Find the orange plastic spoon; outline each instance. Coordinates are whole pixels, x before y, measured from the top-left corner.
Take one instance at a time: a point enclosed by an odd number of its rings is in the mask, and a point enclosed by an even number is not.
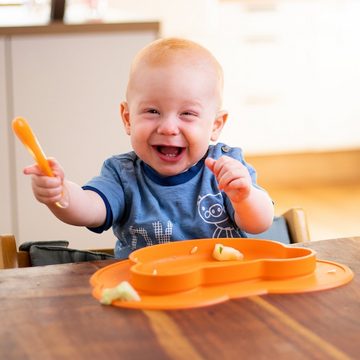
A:
[[[31,154],[44,174],[45,175],[50,177],[54,177],[53,172],[43,151],[36,137],[27,121],[21,117],[16,117],[12,123],[12,127],[14,132]],[[67,200],[61,198],[61,201],[55,204],[59,207],[64,208],[68,206]]]
[[[31,154],[45,175],[53,177],[54,175],[51,169],[44,153],[39,143],[30,126],[26,120],[22,117],[18,117],[13,120],[12,125],[13,131],[25,146]]]

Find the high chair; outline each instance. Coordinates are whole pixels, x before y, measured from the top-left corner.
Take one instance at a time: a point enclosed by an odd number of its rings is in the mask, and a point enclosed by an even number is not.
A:
[[[35,266],[88,261],[93,260],[102,260],[115,258],[113,249],[80,250],[76,249],[72,249],[67,247],[69,243],[66,241],[43,241],[28,243],[24,243],[17,249],[16,241],[14,235],[0,235],[0,269]]]
[[[27,267],[37,265],[43,265],[105,259],[113,258],[113,249],[81,250],[71,249],[67,248],[68,241],[47,241],[31,243],[24,243],[17,249],[15,237],[12,235],[0,235],[0,269],[22,267]],[[270,229],[261,234],[248,234],[249,237],[273,240],[288,244],[310,241],[307,220],[303,208],[291,208],[280,216],[275,217],[273,224]]]
[[[306,215],[304,209],[299,207],[291,208],[279,216],[275,216],[272,226],[268,230],[263,233],[259,234],[248,234],[248,237],[265,239],[278,241],[287,244],[298,243],[310,241],[310,237]]]

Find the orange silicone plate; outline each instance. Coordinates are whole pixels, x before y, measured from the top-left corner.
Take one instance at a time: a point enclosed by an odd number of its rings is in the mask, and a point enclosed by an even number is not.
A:
[[[196,240],[182,241],[147,247],[133,252],[128,260],[119,262],[99,270],[92,276],[90,281],[93,287],[93,294],[95,298],[100,299],[103,288],[116,286],[120,281],[128,280],[138,292],[141,298],[141,302],[132,302],[114,301],[113,305],[122,307],[148,309],[175,309],[197,307],[221,302],[229,299],[258,294],[275,293],[294,293],[321,290],[343,285],[352,279],[353,274],[349,268],[337,263],[317,260],[315,254],[311,249],[288,247],[280,243],[268,240],[250,239],[200,239]],[[244,260],[218,261],[212,257],[212,252],[216,243],[220,243],[237,249],[244,254]]]

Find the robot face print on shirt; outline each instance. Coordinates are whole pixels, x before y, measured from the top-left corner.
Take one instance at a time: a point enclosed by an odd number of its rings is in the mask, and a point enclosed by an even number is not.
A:
[[[198,201],[198,212],[203,221],[207,223],[215,225],[215,229],[213,234],[213,238],[231,237],[239,237],[240,235],[233,225],[227,213],[223,202],[223,198],[220,192],[216,194],[207,194],[203,196],[199,196]]]

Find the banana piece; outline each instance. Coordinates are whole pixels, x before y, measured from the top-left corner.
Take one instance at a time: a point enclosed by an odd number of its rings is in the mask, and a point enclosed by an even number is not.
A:
[[[122,281],[121,283],[116,286],[112,288],[105,288],[102,293],[102,296],[100,300],[101,304],[107,305],[111,305],[111,304],[114,300],[129,301],[139,301],[141,300],[138,294],[134,288],[126,281]]]
[[[216,244],[213,251],[213,257],[217,260],[221,261],[232,260],[241,260],[245,257],[244,256],[240,251],[231,247],[225,246],[222,244]]]

